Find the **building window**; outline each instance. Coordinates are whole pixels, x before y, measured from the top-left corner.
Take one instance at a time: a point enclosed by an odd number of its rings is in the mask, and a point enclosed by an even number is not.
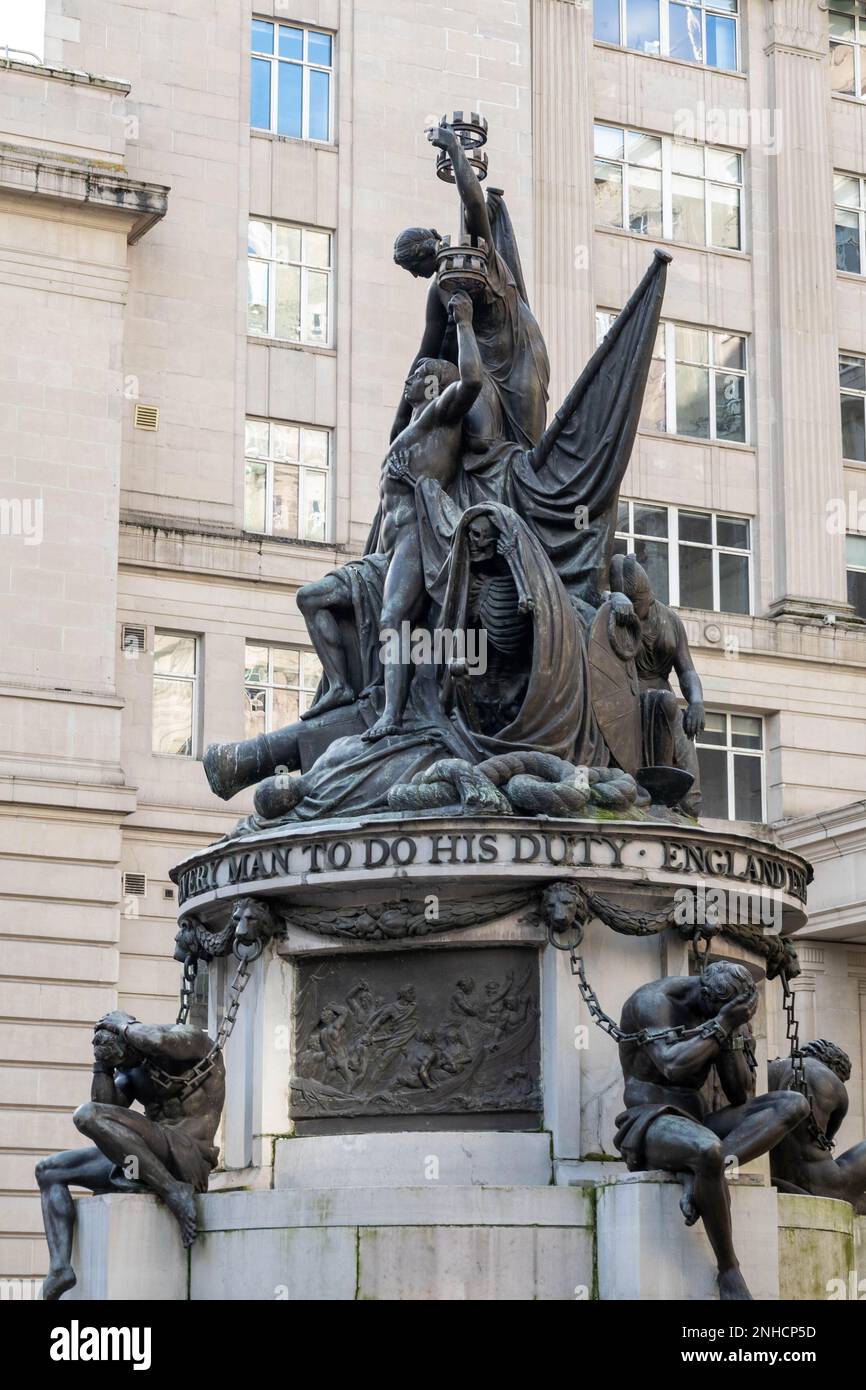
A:
[[[154,643],[152,744],[153,753],[186,757],[196,757],[198,717],[198,687],[199,645],[197,637],[186,634],[156,631]]]
[[[851,461],[866,462],[866,361],[863,357],[840,353],[839,360],[841,419],[843,458]]]
[[[255,219],[249,221],[249,242],[248,330],[250,334],[314,346],[330,346],[332,237],[330,233],[315,229]]]
[[[838,270],[860,275],[866,262],[864,231],[866,227],[866,200],[863,195],[866,182],[862,177],[836,173],[834,177],[835,218],[836,265]]]
[[[705,728],[696,741],[702,793],[702,815],[710,818],[760,822],[765,820],[763,730],[763,721],[760,717],[707,711]]]
[[[747,614],[752,612],[751,545],[751,521],[747,518],[623,500],[619,507],[614,553],[634,553],[647,573],[656,598],[674,606]]]
[[[332,142],[333,117],[333,35],[327,32],[259,19],[252,20],[251,92],[251,127],[294,138],[326,142]]]
[[[297,721],[312,702],[322,673],[318,658],[311,650],[247,642],[245,652],[245,738],[272,732]]]
[[[327,429],[258,419],[247,419],[245,429],[245,487],[244,526],[247,531],[311,541],[329,540],[329,480],[331,432]]]
[[[849,534],[846,538],[846,553],[848,601],[854,608],[859,617],[866,619],[866,536]]]
[[[862,60],[862,47],[866,40],[866,6],[856,0],[832,0],[829,12],[831,90],[835,93],[862,97],[864,93],[864,78]]]
[[[671,0],[594,0],[594,39],[656,56],[660,55],[732,71],[738,69],[738,0],[707,0],[684,4]]]
[[[742,156],[735,151],[681,141],[596,122],[594,129],[595,165],[595,223],[658,238],[729,249],[741,249]]]
[[[643,403],[640,425],[642,429],[660,431],[709,440],[744,443],[748,435],[747,412],[747,369],[746,338],[740,335],[663,322],[659,327]],[[615,313],[605,310],[597,313],[597,331],[599,342],[614,321]]]

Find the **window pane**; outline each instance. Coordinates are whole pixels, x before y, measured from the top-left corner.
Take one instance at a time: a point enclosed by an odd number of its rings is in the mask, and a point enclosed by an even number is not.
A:
[[[330,258],[331,238],[329,233],[306,229],[303,233],[303,264],[326,269],[330,266]]]
[[[762,745],[762,722],[759,717],[738,715],[733,715],[731,719],[732,737],[732,746],[736,748],[761,749]]]
[[[248,251],[250,255],[268,258],[271,253],[271,223],[254,220],[249,220],[248,229]]]
[[[672,147],[672,173],[702,177],[704,173],[704,150],[702,146],[686,142],[674,141]]]
[[[712,544],[712,518],[710,513],[679,511],[679,540],[694,543]]]
[[[650,506],[634,503],[634,533],[654,537],[668,537],[668,513],[666,507]]]
[[[299,717],[299,704],[297,691],[283,688],[275,688],[272,693],[272,705],[271,728],[268,732],[278,730],[296,722]]]
[[[843,175],[834,175],[834,200],[836,204],[856,208],[860,207],[860,182],[859,178]]]
[[[866,568],[866,537],[858,535],[847,535],[846,540],[846,561],[848,565]]]
[[[309,109],[308,114],[309,140],[330,141],[330,73],[312,69],[309,72]]]
[[[640,424],[641,428],[664,432],[667,426],[666,403],[665,361],[652,358],[641,410]]]
[[[720,596],[719,607],[721,612],[747,614],[749,610],[749,557],[721,552],[719,556],[719,570]]]
[[[708,351],[708,333],[703,330],[686,328],[678,325],[676,329],[676,361],[704,364],[709,362]]]
[[[263,20],[253,19],[252,24],[252,32],[251,47],[254,52],[273,54],[273,34],[274,28],[273,24]]]
[[[705,728],[699,739],[699,743],[707,743],[715,745],[725,745],[727,735],[725,715],[717,712],[707,712],[705,719]]]
[[[709,373],[705,368],[677,365],[676,372],[676,432],[685,435],[703,438],[710,438],[709,419]]]
[[[268,334],[268,301],[269,267],[264,262],[250,261],[248,265],[248,332],[256,334]]]
[[[831,10],[829,16],[829,33],[832,38],[846,38],[853,41],[855,34],[855,23],[853,15],[845,15]]]
[[[328,339],[328,276],[320,271],[311,271],[307,273],[307,298],[304,328],[304,341],[316,344],[325,344]]]
[[[706,151],[706,168],[707,176],[714,180],[727,183],[739,183],[741,179],[741,158],[739,154],[726,150],[708,147]]]
[[[854,49],[853,45],[836,43],[830,43],[830,50],[831,90],[839,94],[854,94],[855,84],[855,68]]]
[[[593,7],[594,39],[615,44],[620,44],[619,9],[618,0],[594,0]]]
[[[246,530],[264,534],[266,528],[266,464],[247,462],[245,466],[244,515],[244,525]]]
[[[296,538],[298,534],[298,472],[296,468],[275,465],[273,484],[272,529],[274,534]]]
[[[279,29],[279,51],[280,57],[295,60],[299,62],[303,59],[303,50],[304,34],[302,29],[281,25]]]
[[[855,211],[837,208],[835,219],[836,265],[838,270],[859,274],[861,269],[859,226],[859,214]]]
[[[600,157],[614,160],[623,158],[624,150],[624,132],[619,128],[596,124],[594,128],[594,153]]]
[[[737,375],[729,375],[715,372],[716,419],[716,438],[732,442],[745,442],[745,377]]]
[[[745,339],[739,335],[718,333],[713,335],[713,348],[714,362],[716,366],[736,370],[745,370]]]
[[[840,384],[844,389],[855,390],[866,390],[866,359],[855,357],[840,355],[839,361],[840,377]]]
[[[269,129],[271,124],[271,64],[268,60],[251,59],[251,101],[250,122],[252,127],[260,129]]]
[[[245,423],[245,453],[247,457],[258,458],[267,458],[269,454],[269,436],[270,430],[268,422],[248,419]]]
[[[852,604],[857,614],[862,618],[866,618],[866,572],[858,571],[848,571],[847,580],[848,602]]]
[[[634,543],[634,554],[647,573],[655,598],[666,604],[669,599],[669,547],[667,542],[638,539]]]
[[[166,755],[192,756],[193,736],[193,703],[194,687],[192,681],[166,679],[158,676],[153,682],[153,735],[152,748],[155,753]]]
[[[703,53],[701,27],[701,11],[698,7],[671,4],[669,8],[670,38],[670,57],[688,61],[703,62]]]
[[[727,760],[726,753],[698,746],[697,752],[699,765],[702,800],[701,810],[702,816],[717,819],[728,819]]]
[[[736,20],[711,14],[707,14],[706,23],[707,65],[733,71],[737,70],[736,37]]]
[[[154,649],[154,670],[160,674],[191,676],[195,674],[196,666],[195,662],[196,646],[195,638],[166,633],[156,633]]]
[[[866,461],[866,430],[864,430],[864,397],[842,395],[841,400],[842,433],[843,443],[843,457],[855,461]]]
[[[762,759],[755,757],[734,756],[735,816],[736,820],[757,821],[762,820]]]
[[[679,548],[680,583],[680,606],[713,610],[712,563],[712,550],[681,544]]]
[[[274,423],[271,429],[271,457],[278,462],[290,461],[297,462],[299,458],[299,427]]]
[[[749,550],[750,546],[750,523],[748,519],[718,516],[717,521],[717,542],[719,546]]]
[[[658,0],[629,0],[627,8],[627,27],[626,46],[648,54],[659,55],[659,7]]]
[[[265,732],[265,720],[266,698],[265,691],[261,689],[247,688],[245,692],[245,737],[249,739]]]
[[[634,131],[629,131],[627,137],[627,159],[630,164],[639,165],[643,167],[660,169],[662,163],[661,138]]]
[[[300,341],[300,268],[296,266],[277,265],[275,269],[276,275],[276,323],[275,330],[277,338]]]
[[[305,470],[303,477],[304,511],[302,534],[305,539],[323,542],[326,538],[327,474],[313,470]]]
[[[308,62],[325,66],[331,66],[332,60],[332,35],[317,31],[309,31],[308,36]]]
[[[301,654],[301,684],[303,689],[314,693],[322,676],[322,666],[314,652],[304,651]]]
[[[595,210],[595,222],[620,228],[623,224],[622,197],[622,166],[596,159],[595,164],[594,198]]]
[[[687,178],[681,175],[673,175],[671,183],[672,189],[672,218],[674,239],[703,245],[706,239],[705,222],[705,186],[702,179]]]
[[[299,654],[297,650],[290,648],[275,647],[271,649],[272,655],[273,684],[297,686],[299,675]]]
[[[730,249],[741,249],[740,222],[740,188],[715,185],[710,186],[711,241],[714,246]]]
[[[629,229],[633,232],[660,238],[662,230],[661,201],[661,172],[632,166],[629,170]]]
[[[245,681],[249,683],[262,684],[268,681],[268,660],[269,650],[266,645],[247,643],[245,647]]]
[[[299,139],[302,135],[302,112],[303,66],[291,63],[280,63],[278,84],[277,133]]]
[[[318,429],[301,429],[302,458],[305,463],[327,468],[329,461],[329,453],[328,449],[329,437],[327,431]]]

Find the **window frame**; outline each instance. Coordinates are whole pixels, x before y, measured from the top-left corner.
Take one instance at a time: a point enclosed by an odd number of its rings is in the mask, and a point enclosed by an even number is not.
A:
[[[725,744],[702,743],[703,734],[698,734],[695,741],[696,749],[703,748],[717,752],[724,751],[726,755],[726,770],[728,809],[728,817],[721,818],[737,822],[735,794],[734,757],[744,757],[760,760],[761,811],[759,823],[766,822],[767,814],[766,756],[766,721],[763,713],[707,707],[707,713],[723,717],[725,721]],[[732,721],[734,717],[757,719],[760,725],[761,745],[759,750],[733,747]]]
[[[866,556],[862,565],[851,561],[849,557],[850,548],[848,542],[852,540],[864,541],[864,536],[860,533],[846,532],[846,591],[848,587],[848,577],[852,574],[860,574],[864,576],[864,583],[866,583]],[[861,612],[851,597],[849,592],[847,596],[858,617],[866,618],[866,603],[864,603],[864,611]]]
[[[249,296],[247,309],[247,336],[258,341],[270,341],[319,350],[334,350],[334,322],[335,232],[331,229],[249,214],[248,223],[263,223],[271,228],[271,254],[266,257],[251,251],[248,231],[247,251],[248,273],[247,279],[249,295],[249,263],[264,264],[267,268],[267,313],[268,319],[267,332],[261,333],[251,327],[249,319]],[[299,321],[299,339],[279,337],[276,331],[277,298],[276,293],[276,266],[296,266],[300,269]],[[327,331],[324,342],[306,340],[303,335],[308,306],[308,275],[310,271],[327,275]],[[297,262],[289,260],[279,260],[274,253],[277,226],[301,232],[301,260]],[[327,236],[329,243],[329,266],[325,267],[309,265],[304,262],[304,231]]]
[[[679,57],[670,53],[670,23],[669,6],[676,0],[659,0],[659,52],[655,54],[631,47],[622,41],[628,30],[627,21],[628,0],[618,0],[619,26],[619,42],[613,45],[610,40],[594,38],[594,42],[604,43],[649,57],[662,57],[670,61],[686,63],[691,66],[699,66],[712,71],[742,73],[742,44],[741,27],[742,11],[738,2],[736,11],[726,10],[713,4],[711,0],[691,0],[690,9],[699,8],[701,12],[701,36],[703,54],[707,53],[707,13],[716,14],[723,18],[733,19],[736,56],[736,68],[721,68],[703,61]]]
[[[831,2],[827,5],[828,17],[828,50],[830,69],[830,97],[840,97],[860,101],[866,100],[866,94],[863,90],[863,73],[862,50],[866,43],[866,27],[861,30],[861,23],[866,26],[866,14],[860,15],[853,9],[849,11],[840,8]],[[833,51],[835,47],[848,47],[853,49],[854,65],[854,92],[839,92],[832,86]],[[850,38],[835,36],[830,32],[831,21],[830,17],[833,12],[854,20],[854,38]]]
[[[680,544],[712,551],[713,609],[695,609],[691,611],[710,611],[735,617],[754,616],[754,551],[751,543],[754,537],[754,517],[727,511],[723,512],[651,501],[645,499],[620,497],[619,505],[628,507],[629,528],[627,532],[620,531],[617,524],[614,534],[614,540],[625,540],[630,548],[635,540],[647,540],[668,545],[668,606],[675,608],[690,607],[681,602],[680,560]],[[746,557],[748,570],[748,610],[746,614],[720,608],[720,557],[723,553]],[[668,536],[648,536],[634,530],[634,510],[635,506],[663,508],[667,513]],[[711,544],[679,540],[679,516],[681,511],[709,516],[711,520]],[[719,545],[717,539],[718,522],[720,518],[747,522],[750,529],[750,546],[748,550]]]
[[[244,648],[244,675],[243,686],[245,698],[249,690],[265,690],[265,727],[261,732],[267,735],[274,732],[276,727],[273,721],[273,693],[276,689],[292,691],[298,695],[298,718],[314,702],[315,688],[302,687],[303,655],[311,655],[318,660],[314,648],[293,643],[272,642],[267,639],[245,638]],[[277,684],[273,678],[273,655],[274,651],[292,651],[298,654],[299,686]],[[250,646],[265,648],[268,652],[268,678],[265,682],[251,681],[246,679],[246,672],[248,668],[247,651]],[[245,702],[244,712],[246,725],[247,706]],[[245,727],[245,737],[254,737],[257,735],[248,735]],[[302,701],[302,697],[309,697]]]
[[[272,134],[282,139],[335,146],[336,33],[325,26],[308,25],[302,22],[288,22],[280,18],[253,13],[250,20],[250,73],[252,73],[252,62],[257,59],[269,62],[272,68],[270,82],[269,127],[254,126],[250,108],[250,130]],[[302,68],[301,116],[302,132],[300,136],[283,134],[278,128],[279,102],[279,67],[280,63]],[[329,73],[328,139],[309,135],[310,115],[310,74],[313,70]],[[300,30],[303,34],[303,56],[300,60],[282,57],[279,52],[279,28]],[[308,57],[310,33],[326,34],[331,40],[331,66],[309,61]],[[252,48],[252,26],[254,22],[270,24],[274,30],[274,45],[272,54],[260,52]]]
[[[861,363],[866,375],[866,355],[855,352],[850,352],[839,349],[838,356],[840,371],[839,378],[840,424],[840,437],[842,462],[855,467],[866,467],[866,386],[862,389],[843,386],[841,380],[841,358],[855,359]],[[864,459],[852,458],[845,454],[844,433],[842,418],[842,400],[846,397],[860,399],[863,418],[864,448]]]
[[[866,275],[866,180],[864,176],[833,169],[834,185],[834,241],[839,224],[836,214],[842,211],[855,214],[858,219],[858,250],[860,270],[852,271],[838,265],[838,241],[835,245],[837,273],[852,275],[862,278]],[[859,185],[859,202],[857,206],[841,203],[836,197],[835,182],[840,179],[851,179]]]
[[[333,466],[333,428],[270,417],[247,415],[245,421],[243,528],[246,534],[267,536],[279,540],[293,540],[308,544],[332,544]],[[325,479],[325,534],[320,539],[298,534],[292,536],[273,530],[273,494],[275,466],[296,468],[299,476],[298,491],[298,532],[305,512],[306,484],[306,473],[311,472],[322,475]],[[284,425],[294,429],[315,431],[325,436],[327,460],[325,467],[306,463],[300,457],[297,463],[283,459],[278,460],[270,453],[264,458],[246,453],[246,427],[248,423],[269,425],[269,451],[272,425]],[[246,503],[246,468],[251,463],[265,464],[265,531],[248,526]],[[299,454],[303,435],[299,433]]]
[[[679,246],[697,246],[703,249],[732,254],[748,254],[744,242],[748,221],[745,214],[745,152],[736,148],[695,141],[690,141],[601,120],[593,120],[593,173],[599,162],[618,165],[621,172],[622,224],[619,228],[613,224],[594,220],[594,227],[604,230],[623,231],[629,235],[645,237],[652,240],[663,240]],[[661,141],[661,157],[659,169],[661,177],[661,234],[658,238],[651,233],[634,230],[630,225],[629,199],[631,179],[630,170],[643,167],[630,162],[628,156],[628,138],[631,134]],[[676,238],[673,224],[673,181],[675,177],[699,178],[703,185],[704,201],[704,241],[696,242]],[[739,161],[739,181],[726,182],[704,173],[700,175],[679,175],[673,169],[674,146],[683,145],[704,152],[704,168],[706,172],[706,151],[736,156]],[[712,190],[714,186],[737,189],[739,193],[738,226],[739,247],[726,247],[712,241]],[[598,128],[616,131],[623,136],[623,159],[595,153],[595,133]]]
[[[154,632],[154,643],[151,682],[151,754],[156,757],[172,758],[195,762],[201,755],[201,725],[202,703],[200,687],[202,668],[202,639],[201,634],[174,628],[155,627]],[[153,747],[155,706],[154,695],[156,679],[192,685],[190,753],[175,753],[163,752]],[[178,637],[193,641],[194,674],[190,676],[158,672],[156,668],[156,639],[161,636]]]

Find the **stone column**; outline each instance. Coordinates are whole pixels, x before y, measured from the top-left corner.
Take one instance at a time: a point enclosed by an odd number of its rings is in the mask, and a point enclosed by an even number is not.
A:
[[[770,112],[775,111],[775,146],[766,150],[769,172],[769,234],[765,241],[756,235],[770,259],[771,388],[770,433],[772,514],[778,519],[773,536],[773,617],[852,616],[846,597],[844,536],[828,532],[827,501],[844,496],[841,450],[832,220],[833,207],[829,125],[831,96],[827,68],[827,23],[825,11],[811,0],[771,0],[767,7],[767,47]],[[752,158],[761,157],[753,142]]]
[[[546,339],[552,363],[551,409],[557,408],[594,348],[594,296],[591,263],[593,235],[592,188],[592,16],[590,6],[570,0],[532,0],[533,153],[536,264],[534,310]]]

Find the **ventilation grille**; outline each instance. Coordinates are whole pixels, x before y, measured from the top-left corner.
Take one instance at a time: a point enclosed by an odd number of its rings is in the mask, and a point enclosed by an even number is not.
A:
[[[163,887],[163,899],[174,901],[174,889],[169,887]]]
[[[121,647],[124,652],[133,653],[144,653],[146,646],[146,631],[144,627],[124,624],[122,628],[122,636]]]
[[[127,896],[145,896],[147,881],[145,874],[131,873],[124,873],[124,894]]]
[[[137,403],[134,408],[134,427],[138,429],[153,432],[159,429],[159,408],[152,405],[146,405]]]

